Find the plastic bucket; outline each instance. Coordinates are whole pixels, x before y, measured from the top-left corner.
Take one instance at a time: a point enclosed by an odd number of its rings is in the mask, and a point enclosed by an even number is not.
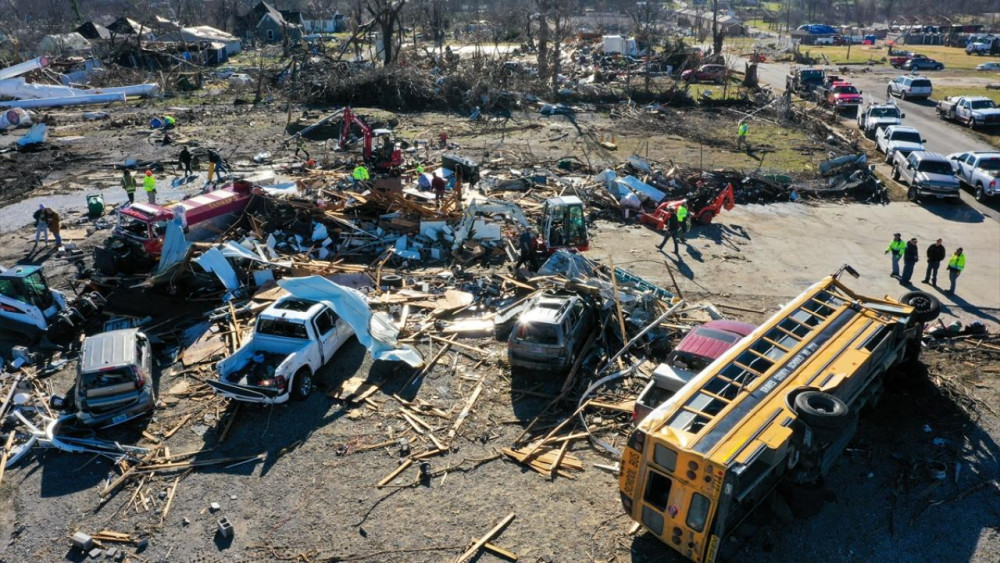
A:
[[[153,129],[159,129],[165,127],[165,122],[162,118],[158,117],[153,117],[150,122],[150,127]]]

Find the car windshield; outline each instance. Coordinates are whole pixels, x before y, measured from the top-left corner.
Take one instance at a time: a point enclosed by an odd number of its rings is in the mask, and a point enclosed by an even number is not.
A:
[[[972,109],[988,109],[995,108],[996,104],[991,100],[987,99],[988,100],[976,100],[971,102]]]
[[[527,322],[521,324],[518,328],[517,335],[517,339],[526,343],[546,345],[559,345],[559,335],[556,325],[533,322]]]
[[[886,117],[899,118],[899,111],[894,108],[874,108],[871,113],[871,117]]]
[[[919,133],[906,131],[895,131],[891,136],[891,140],[894,141],[914,143],[922,143]]]
[[[285,319],[277,319],[261,318],[258,322],[256,332],[260,334],[299,339],[308,339],[308,335],[306,327],[304,323],[292,321]]]
[[[851,94],[857,94],[858,90],[853,86],[837,86],[833,88],[834,93]]]
[[[823,71],[819,70],[805,70],[807,71],[802,71],[800,76],[803,81],[820,81],[824,78]]]
[[[924,161],[919,166],[920,171],[927,173],[949,175],[953,173],[952,165],[948,162],[934,161]]]
[[[978,167],[984,170],[995,171],[1000,171],[1000,157],[996,158],[985,159],[981,160]]]

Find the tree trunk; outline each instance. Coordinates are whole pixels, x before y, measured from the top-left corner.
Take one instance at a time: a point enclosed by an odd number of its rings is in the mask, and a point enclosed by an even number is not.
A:
[[[538,48],[537,52],[538,70],[539,78],[544,81],[548,76],[548,45],[549,33],[547,17],[544,12],[539,12],[538,19]]]
[[[553,45],[551,61],[551,76],[553,92],[557,92],[558,88],[558,79],[561,68],[561,39],[563,23],[563,14],[557,9],[553,16],[553,20],[555,37],[553,39]]]
[[[722,55],[722,49],[725,33],[719,29],[718,20],[718,15],[719,9],[718,0],[712,0],[713,10],[712,25],[713,55]]]

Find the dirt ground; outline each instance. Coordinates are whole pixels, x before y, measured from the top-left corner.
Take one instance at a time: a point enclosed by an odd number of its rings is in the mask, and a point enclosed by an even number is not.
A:
[[[516,518],[492,543],[518,554],[520,561],[676,561],[672,551],[644,533],[633,536],[618,500],[616,476],[607,468],[618,461],[579,439],[569,449],[585,470],[550,480],[499,455],[561,388],[562,379],[546,374],[510,374],[504,344],[491,339],[462,339],[480,352],[454,353],[408,388],[411,369],[373,360],[353,339],[320,374],[320,388],[330,389],[356,374],[382,383],[369,404],[351,405],[315,392],[307,401],[270,408],[241,408],[223,442],[227,406],[203,393],[196,378],[179,376],[162,348],[155,384],[163,403],[150,420],[101,436],[151,446],[141,431],[181,428],[163,442],[174,453],[198,451],[196,462],[260,455],[256,460],[200,468],[180,479],[165,519],[168,492],[183,472],[167,470],[121,488],[102,501],[96,492],[118,473],[106,459],[41,451],[5,473],[0,497],[0,561],[84,560],[67,542],[72,532],[110,530],[150,538],[144,550],[127,547],[130,559],[140,561],[438,561],[452,559],[511,512]],[[778,501],[758,512],[730,548],[732,561],[912,561],[995,561],[1000,548],[1000,446],[998,353],[949,345],[924,351],[924,368],[898,374],[878,410],[863,418],[860,431],[828,480],[829,503],[818,517],[803,521],[792,519]],[[904,203],[880,207],[826,203],[799,207],[738,208],[711,226],[693,229],[682,261],[654,252],[658,236],[647,229],[598,220],[590,257],[614,262],[668,288],[674,287],[663,261],[669,261],[686,299],[725,303],[733,317],[758,323],[807,285],[855,257],[866,275],[852,284],[861,292],[897,294],[901,289],[882,272],[886,225],[860,231],[851,221],[892,215],[896,227],[927,239],[940,232],[969,241],[975,266],[960,282],[965,303],[946,302],[954,317],[983,319],[995,333],[1000,302],[996,222],[963,223]],[[626,131],[599,115],[573,122],[527,115],[504,132],[443,115],[399,116],[404,136],[433,139],[445,127],[464,153],[500,168],[512,168],[522,155],[549,161],[572,155],[597,167],[618,165],[633,149],[657,161],[752,169],[756,162],[729,150],[726,135],[699,144],[672,132],[697,127],[694,119]],[[150,144],[144,123],[163,108],[151,107],[130,111],[129,125],[82,121],[68,129],[82,137],[53,152],[76,155],[62,167],[49,163],[34,191],[6,187],[0,198],[0,264],[24,261],[30,246],[24,213],[42,201],[57,201],[70,228],[88,230],[76,244],[85,251],[107,235],[82,215],[84,193],[104,187],[111,203],[124,201],[115,173],[99,166],[128,158],[153,159],[177,152]],[[363,447],[393,440],[409,428],[393,395],[423,402],[455,415],[481,379],[484,391],[447,455],[430,458],[431,481],[420,483],[414,466],[383,489],[375,486],[399,464],[399,446]],[[205,146],[230,147],[238,169],[251,170],[250,157],[263,150],[279,151],[286,115],[281,107],[263,113],[219,105],[180,115],[181,133]],[[822,145],[795,132],[773,147],[805,170],[827,157]],[[77,268],[65,257],[46,251],[29,257],[44,262],[53,286],[69,291]],[[40,167],[28,154],[6,154],[4,176]],[[44,381],[57,394],[70,388],[72,364]],[[925,465],[932,460],[948,464],[947,481],[929,479]],[[567,403],[543,418],[540,427],[554,426],[574,409]],[[223,540],[214,532],[221,516],[235,527],[233,540]],[[856,235],[848,247],[839,238],[815,236],[835,229]],[[617,138],[618,153],[594,147],[601,136]],[[452,422],[427,416],[428,422],[446,432]],[[421,343],[427,358],[440,348],[437,343]],[[606,412],[607,421],[626,421],[628,414]],[[619,392],[636,392],[641,382],[631,380]],[[485,551],[475,561],[503,561]],[[136,493],[149,508],[132,502]]]

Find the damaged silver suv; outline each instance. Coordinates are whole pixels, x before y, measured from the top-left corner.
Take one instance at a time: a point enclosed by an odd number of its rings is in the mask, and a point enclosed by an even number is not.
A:
[[[79,359],[77,378],[66,409],[71,411],[75,404],[78,421],[87,426],[104,428],[117,425],[152,412],[156,406],[152,378],[152,356],[150,343],[146,335],[136,329],[125,329],[112,331],[88,337],[83,342]]]
[[[508,358],[512,367],[541,371],[564,372],[572,366],[586,341],[594,325],[596,315],[593,309],[578,296],[554,295],[542,295],[534,300],[520,316],[510,335],[508,343]]]

